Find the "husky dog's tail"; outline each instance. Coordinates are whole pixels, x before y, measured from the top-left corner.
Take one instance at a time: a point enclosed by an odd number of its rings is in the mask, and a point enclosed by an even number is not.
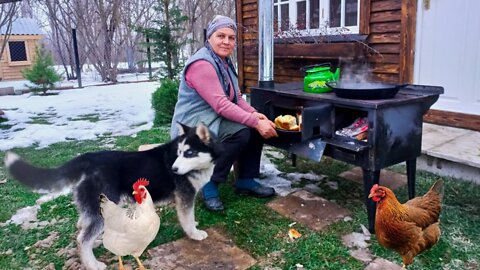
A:
[[[18,155],[12,152],[7,152],[4,161],[6,169],[8,170],[11,176],[23,184],[34,190],[41,192],[52,191],[59,191],[71,185],[80,180],[81,176],[81,171],[73,168],[67,168],[72,166],[70,162],[57,168],[42,168],[34,166],[26,161],[22,160]]]

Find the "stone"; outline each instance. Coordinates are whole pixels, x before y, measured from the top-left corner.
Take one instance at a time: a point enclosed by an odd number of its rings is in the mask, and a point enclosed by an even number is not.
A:
[[[398,173],[387,170],[381,170],[380,173],[379,184],[387,187],[393,190],[397,189],[406,185],[407,183],[407,176],[403,174]],[[348,180],[363,184],[363,173],[361,167],[355,167],[350,170],[342,173],[339,176],[344,178]]]
[[[377,258],[371,262],[364,270],[382,270],[386,269],[391,270],[405,270],[401,266],[393,263],[387,260],[381,258]]]
[[[243,270],[252,267],[257,262],[251,256],[234,245],[232,241],[226,238],[214,228],[207,229],[208,237],[202,241],[197,241],[186,238],[183,238],[176,241],[167,243],[148,250],[148,256],[150,259],[144,261],[145,266],[147,266],[151,269],[174,270],[186,269],[190,270],[217,269],[228,269]]]
[[[6,95],[10,95],[15,94],[14,87],[0,87],[0,96]]]
[[[319,231],[333,223],[343,219],[351,214],[349,210],[345,209],[334,203],[303,190],[299,190],[285,197],[280,197],[273,200],[266,205],[280,214],[314,230]]]

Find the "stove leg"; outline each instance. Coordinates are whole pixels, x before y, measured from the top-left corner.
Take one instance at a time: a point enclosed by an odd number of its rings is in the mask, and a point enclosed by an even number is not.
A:
[[[376,203],[369,199],[368,196],[373,185],[375,184],[379,184],[379,182],[380,170],[376,170],[374,171],[363,169],[363,174],[364,194],[365,204],[367,209],[368,221],[368,226],[369,230],[373,235],[374,231],[375,219],[376,207]]]
[[[416,157],[415,159],[411,159],[406,161],[407,177],[408,195],[409,199],[411,199],[415,197],[415,193],[416,173]]]

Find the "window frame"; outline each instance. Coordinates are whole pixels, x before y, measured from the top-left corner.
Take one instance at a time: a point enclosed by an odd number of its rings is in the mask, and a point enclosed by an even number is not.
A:
[[[27,65],[31,64],[28,47],[28,42],[25,40],[9,40],[7,46],[6,45],[7,49],[8,64],[11,66],[23,65]],[[20,61],[12,61],[11,53],[10,48],[10,43],[12,42],[23,42],[25,48],[25,52],[26,60]]]
[[[288,4],[289,18],[289,22],[295,22],[295,24],[291,23],[290,24],[289,30],[282,30],[282,24],[275,26],[277,28],[273,30],[279,33],[278,38],[282,38],[291,34],[302,36],[316,36],[327,35],[350,34],[360,34],[361,30],[360,26],[361,22],[361,8],[362,0],[357,0],[357,22],[356,26],[351,26],[345,27],[345,16],[346,0],[341,0],[341,18],[340,27],[329,27],[327,24],[330,14],[329,9],[331,0],[276,0],[273,4],[275,13],[275,7],[277,6],[276,14],[274,14],[274,19],[276,16],[281,23],[282,19],[280,5]],[[311,22],[310,17],[310,6],[312,1],[320,1],[319,6],[319,28],[314,29],[310,29]],[[296,29],[297,19],[297,3],[306,1],[306,8],[305,29]]]

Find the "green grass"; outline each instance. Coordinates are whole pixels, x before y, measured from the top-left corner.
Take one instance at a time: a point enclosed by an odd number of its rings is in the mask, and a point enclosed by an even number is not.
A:
[[[100,120],[100,116],[99,114],[95,114],[91,113],[93,114],[88,114],[78,115],[78,117],[72,118],[69,117],[67,120],[70,121],[88,121],[94,123],[99,121]]]
[[[25,122],[28,124],[37,124],[48,125],[52,124],[47,120],[51,117],[36,116],[38,117],[31,117],[31,121]]]
[[[12,127],[14,126],[9,124],[4,123],[8,121],[8,119],[1,117],[0,118],[0,129],[7,130],[11,128]]]
[[[224,232],[235,244],[255,258],[259,263],[250,269],[263,269],[267,266],[283,269],[297,269],[296,264],[301,264],[307,269],[365,269],[365,264],[351,257],[348,250],[341,242],[341,236],[359,230],[361,224],[368,224],[362,197],[363,190],[361,185],[339,178],[338,174],[351,168],[350,165],[327,158],[318,163],[298,158],[296,167],[292,167],[288,159],[271,157],[278,169],[286,173],[291,172],[312,173],[326,175],[329,181],[338,182],[338,189],[334,190],[327,185],[322,185],[318,195],[333,201],[352,212],[352,220],[348,222],[340,221],[319,232],[314,231],[298,224],[294,227],[302,232],[302,237],[294,241],[290,240],[287,235],[288,227],[293,221],[276,213],[264,205],[271,199],[260,199],[234,194],[230,181],[220,186],[221,198],[227,209],[222,213],[212,213],[204,209],[200,200],[196,207],[196,217],[202,229],[214,227]],[[479,269],[480,259],[480,220],[480,186],[444,177],[445,183],[445,196],[441,219],[442,236],[438,244],[428,251],[418,256],[409,269],[435,270],[440,269]],[[0,269],[20,269],[29,266],[35,269],[43,269],[52,262],[56,269],[62,269],[69,256],[58,251],[75,247],[76,220],[78,216],[70,194],[43,204],[38,214],[39,221],[48,221],[53,223],[41,228],[26,230],[12,224],[0,227]],[[97,140],[58,143],[42,149],[26,148],[12,149],[17,153],[34,164],[47,167],[57,166],[82,153],[106,149],[106,144],[113,148],[134,151],[142,144],[163,142],[169,139],[167,128],[158,128],[141,132],[134,137],[130,136],[110,138],[107,134]],[[7,183],[0,185],[0,223],[8,220],[17,209],[34,204],[39,195],[31,192],[7,176],[2,163],[0,169],[0,180],[7,177]],[[170,206],[164,206],[161,211],[161,227],[159,233],[150,246],[155,246],[182,238],[184,234],[178,223],[175,210]],[[373,254],[401,264],[401,259],[397,254],[378,245],[373,235],[370,248]],[[418,171],[417,176],[417,194],[423,194],[439,177],[435,175]],[[33,246],[36,242],[49,236],[52,232],[58,232],[58,238],[50,248],[37,248]],[[94,252],[104,262],[114,256],[100,246]],[[401,188],[395,192],[402,203],[407,200],[407,188]],[[402,166],[396,166],[392,169],[401,173],[406,169]],[[126,261],[134,265],[133,259],[126,257]],[[0,160],[6,154],[0,151]],[[308,183],[304,180],[299,186]]]

